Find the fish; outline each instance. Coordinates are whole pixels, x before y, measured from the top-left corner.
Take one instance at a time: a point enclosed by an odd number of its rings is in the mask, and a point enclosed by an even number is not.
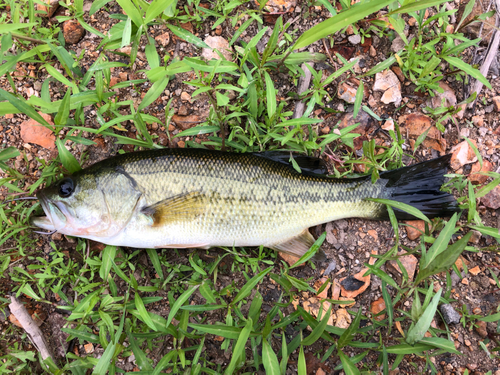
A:
[[[337,179],[327,176],[327,168],[321,159],[302,156],[294,158],[301,169],[301,174],[291,165],[289,152],[235,153],[192,148],[148,150],[118,155],[104,160],[60,180],[54,184],[39,191],[37,195],[45,215],[32,218],[32,224],[40,228],[71,236],[86,238],[109,245],[139,248],[175,248],[254,247],[263,246],[299,257],[306,253],[315,241],[308,228],[335,220],[353,217],[384,221],[388,218],[387,205],[368,200],[368,198],[381,198],[409,204],[429,217],[447,217],[460,210],[453,195],[440,190],[450,161],[450,155],[394,170],[381,172],[378,180],[373,184],[370,176]],[[394,209],[397,219],[410,219],[415,218],[404,211]]]

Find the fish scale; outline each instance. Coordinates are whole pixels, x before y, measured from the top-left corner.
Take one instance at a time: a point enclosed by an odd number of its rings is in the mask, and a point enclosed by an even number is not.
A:
[[[398,170],[381,173],[381,177],[374,185],[368,177],[353,179],[336,179],[310,173],[306,167],[303,174],[297,173],[288,162],[279,162],[265,155],[228,153],[196,149],[165,149],[119,155],[98,163],[73,175],[70,179],[74,186],[74,193],[68,197],[61,197],[57,184],[41,191],[38,195],[47,215],[45,219],[34,220],[35,224],[48,229],[53,228],[62,233],[93,239],[109,244],[142,248],[161,247],[266,246],[300,256],[310,247],[314,240],[308,231],[309,227],[342,218],[353,217],[376,219],[386,215],[386,206],[365,199],[370,198],[394,199],[413,205],[431,215],[447,214],[458,209],[453,197],[440,191],[449,157],[442,158]],[[400,218],[404,213],[396,211]],[[101,210],[95,213],[100,204]]]

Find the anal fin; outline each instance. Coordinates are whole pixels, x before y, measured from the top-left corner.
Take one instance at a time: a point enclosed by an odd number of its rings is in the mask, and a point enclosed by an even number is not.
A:
[[[171,197],[141,209],[142,213],[152,218],[153,222],[152,227],[159,227],[168,223],[183,221],[190,221],[195,219],[204,213],[206,208],[205,200],[205,196],[197,192],[190,192],[192,193],[183,194]]]
[[[298,235],[280,243],[267,246],[277,251],[283,252],[299,258],[303,256],[311,247],[315,241],[314,237],[311,235],[308,229],[306,229]],[[326,257],[325,253],[320,249],[312,259],[315,261],[320,262],[324,261]]]

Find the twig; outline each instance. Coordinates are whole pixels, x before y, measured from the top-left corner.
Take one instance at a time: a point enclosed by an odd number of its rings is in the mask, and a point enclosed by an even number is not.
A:
[[[480,69],[481,74],[486,77],[490,68],[491,64],[496,57],[500,43],[500,31],[495,30],[492,38],[490,42],[486,56]],[[472,95],[475,91],[476,95],[476,100],[468,105],[469,109],[476,105],[475,104],[483,87],[483,83],[476,79],[473,90],[470,95]],[[500,11],[500,0],[495,0],[495,4],[497,9],[497,12]],[[496,24],[498,24],[498,14]]]
[[[305,74],[299,78],[298,87],[298,92],[297,92],[299,96],[306,91],[309,87],[312,75],[311,71],[307,68],[306,63],[303,63],[301,67]],[[292,118],[294,119],[302,117],[305,107],[305,103],[301,100],[296,100],[294,112]],[[309,63],[311,68],[314,68],[314,62]]]
[[[9,305],[10,312],[12,313],[22,326],[30,338],[33,344],[40,353],[43,360],[44,360],[50,357],[53,361],[54,358],[40,329],[33,320],[22,303],[18,299],[11,295],[11,302]]]

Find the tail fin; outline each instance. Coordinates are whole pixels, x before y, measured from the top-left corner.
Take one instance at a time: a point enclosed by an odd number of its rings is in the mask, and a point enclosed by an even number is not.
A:
[[[410,166],[391,171],[384,172],[380,174],[380,178],[388,181],[386,185],[387,188],[393,188],[392,196],[389,199],[408,204],[418,209],[428,217],[447,217],[456,212],[460,212],[458,204],[453,195],[439,190],[443,184],[445,179],[444,175],[447,171],[451,157],[450,154],[442,157],[423,162]],[[394,209],[397,218],[402,220],[415,219],[415,217],[401,210]]]

